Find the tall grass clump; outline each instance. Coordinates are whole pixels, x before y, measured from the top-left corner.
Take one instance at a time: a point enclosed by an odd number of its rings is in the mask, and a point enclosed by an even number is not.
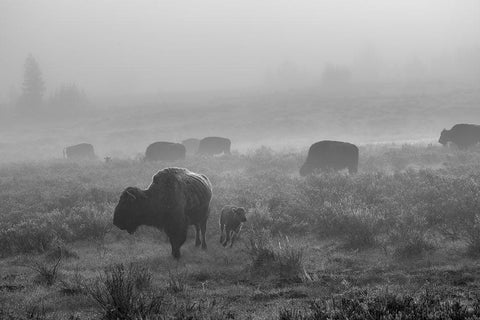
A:
[[[36,279],[35,277],[36,282],[44,284],[50,286],[55,283],[59,276],[59,269],[62,257],[58,257],[56,262],[49,264],[39,262],[35,262],[30,268],[37,272]]]
[[[169,271],[169,275],[167,283],[167,291],[173,294],[177,294],[185,292],[187,288],[187,276],[186,272],[173,272]]]
[[[280,280],[285,281],[300,281],[303,270],[303,250],[293,247],[287,237],[280,238],[276,244],[269,231],[264,229],[259,230],[250,231],[248,237],[248,241],[246,245],[246,252],[250,255],[251,261],[251,272],[253,276],[274,275]]]
[[[105,269],[103,276],[99,277],[94,283],[85,288],[87,295],[94,301],[101,311],[103,319],[109,320],[146,319],[160,313],[163,306],[163,301],[162,297],[156,295],[150,290],[151,278],[151,274],[147,269],[134,264],[127,266],[120,264],[116,264]]]

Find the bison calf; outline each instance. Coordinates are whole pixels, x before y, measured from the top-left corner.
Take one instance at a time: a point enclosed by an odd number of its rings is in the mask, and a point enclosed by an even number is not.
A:
[[[246,213],[245,208],[229,205],[223,207],[221,212],[220,219],[220,227],[221,231],[220,242],[225,246],[231,241],[230,247],[232,247],[235,239],[240,231],[242,224],[247,221],[246,217]],[[224,229],[225,231],[225,238],[224,235]]]

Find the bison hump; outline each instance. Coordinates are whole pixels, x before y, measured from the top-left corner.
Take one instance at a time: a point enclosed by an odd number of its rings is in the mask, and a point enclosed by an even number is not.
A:
[[[171,191],[176,190],[176,192],[181,192],[185,202],[186,209],[188,209],[208,205],[212,196],[212,187],[210,181],[205,175],[195,173],[183,168],[168,168],[161,170],[153,176],[152,186],[157,186],[166,191]]]

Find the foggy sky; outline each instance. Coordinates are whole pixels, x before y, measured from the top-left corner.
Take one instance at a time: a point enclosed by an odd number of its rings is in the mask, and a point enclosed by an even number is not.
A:
[[[49,93],[63,83],[76,83],[90,94],[149,93],[165,90],[204,90],[238,88],[262,85],[267,72],[288,61],[311,73],[320,72],[327,62],[350,66],[361,59],[363,52],[374,52],[385,69],[394,72],[410,61],[419,61],[430,69],[440,67],[458,56],[458,52],[480,47],[480,0],[424,0],[410,1],[378,0],[322,1],[246,0],[236,1],[220,0],[164,1],[142,0],[138,1],[100,0],[0,0],[0,102],[12,88],[20,89],[25,58],[31,52],[38,61]]]

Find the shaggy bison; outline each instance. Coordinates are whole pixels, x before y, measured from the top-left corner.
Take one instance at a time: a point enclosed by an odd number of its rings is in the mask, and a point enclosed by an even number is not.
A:
[[[90,160],[95,159],[95,155],[93,146],[90,144],[86,143],[83,143],[79,144],[67,147],[63,150],[64,158],[71,160]]]
[[[230,247],[232,247],[235,239],[238,235],[241,229],[242,223],[247,222],[246,215],[246,210],[242,207],[238,207],[229,205],[223,207],[221,213],[219,222],[221,231],[220,241],[225,247],[231,239]],[[226,237],[224,237],[224,229],[225,233]]]
[[[193,155],[197,153],[199,147],[200,141],[199,139],[191,138],[182,141],[182,145],[184,145],[186,149],[186,153],[190,155]]]
[[[229,139],[220,137],[206,137],[200,141],[197,153],[201,155],[216,155],[224,153],[225,154],[230,154],[230,150],[231,142]]]
[[[449,130],[444,129],[441,133],[439,141],[442,145],[447,145],[449,141],[462,149],[465,149],[476,144],[480,142],[480,125],[466,124],[456,124]]]
[[[145,155],[145,161],[173,161],[185,159],[186,151],[185,146],[178,143],[166,142],[160,141],[162,142],[156,142],[149,145],[146,150]]]
[[[124,190],[114,212],[113,224],[121,230],[125,230],[131,234],[141,225],[152,226],[165,231],[170,241],[173,257],[177,259],[180,257],[180,248],[186,240],[188,225],[194,225],[196,229],[196,239],[195,244],[198,248],[201,243],[203,250],[207,247],[205,236],[210,202],[212,195],[212,188],[209,179],[204,175],[195,173],[183,168],[165,168],[154,175],[150,186],[145,191],[135,187],[129,187]]]
[[[300,175],[304,176],[312,173],[315,169],[326,170],[332,169],[337,170],[348,169],[350,173],[356,173],[358,168],[359,150],[354,144],[336,141],[321,141],[312,145],[309,150],[307,158],[300,170]]]

